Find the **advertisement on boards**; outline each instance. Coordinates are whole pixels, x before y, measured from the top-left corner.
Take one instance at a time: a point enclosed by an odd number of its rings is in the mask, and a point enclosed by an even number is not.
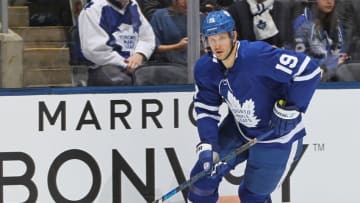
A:
[[[0,117],[1,125],[0,160],[1,179],[0,202],[10,203],[21,202],[80,202],[117,203],[150,202],[168,192],[189,178],[190,171],[196,160],[195,147],[199,141],[196,128],[192,102],[193,93],[189,91],[179,92],[115,93],[44,95],[0,96]],[[358,119],[360,111],[357,107],[360,101],[360,89],[331,90],[319,89],[315,94],[304,120],[308,133],[304,140],[305,148],[299,161],[294,165],[284,182],[273,194],[273,202],[311,203],[326,202],[360,202],[360,197],[356,195],[358,183],[360,179],[357,175],[360,167],[356,162],[356,156],[360,151],[356,145],[360,141]],[[237,185],[241,179],[245,164],[241,164],[222,181],[220,189],[221,196],[237,196]],[[186,189],[165,202],[178,203],[186,202]],[[222,113],[226,113],[226,108],[222,108]]]

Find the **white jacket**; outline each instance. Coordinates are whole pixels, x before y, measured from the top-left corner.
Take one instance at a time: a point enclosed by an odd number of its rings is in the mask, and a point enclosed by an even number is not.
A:
[[[138,52],[142,54],[148,59],[149,59],[155,48],[155,36],[151,26],[140,10],[138,4],[134,1],[130,1],[123,9],[119,9],[106,0],[92,0],[84,7],[79,16],[78,27],[81,47],[81,51],[85,58],[94,63],[95,67],[105,65],[113,65],[125,67],[127,66],[124,60],[135,53]]]

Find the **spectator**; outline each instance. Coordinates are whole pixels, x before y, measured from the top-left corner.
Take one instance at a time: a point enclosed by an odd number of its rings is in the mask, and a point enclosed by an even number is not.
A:
[[[358,61],[356,62],[360,62],[360,14],[355,11],[360,11],[360,1],[356,0],[352,0],[354,7],[354,15],[353,15],[355,20],[353,26],[354,24],[354,28],[352,38],[353,36],[352,40],[354,45],[351,50],[351,47],[350,50],[352,51],[351,54],[352,59]]]
[[[187,0],[172,0],[170,6],[162,9],[158,9],[154,14],[151,20],[151,24],[153,28],[156,38],[157,46],[156,53],[153,58],[158,61],[176,63],[180,64],[187,65],[187,47],[188,43],[187,30]]]
[[[238,1],[232,4],[228,9],[229,13],[231,14],[234,19],[236,23],[236,30],[238,34],[238,40],[247,40],[252,41],[261,40],[269,43],[278,47],[283,47],[288,44],[291,44],[292,38],[292,32],[289,28],[291,25],[291,20],[290,3],[285,1],[263,0],[246,0],[242,1]]]
[[[154,12],[158,9],[165,8],[169,7],[171,3],[172,0],[141,0],[142,2],[142,10],[144,14],[145,17],[150,21]]]
[[[27,4],[29,5],[29,15],[30,17],[29,22],[30,26],[70,26],[73,24],[71,16],[71,13],[69,1],[47,0],[28,0]]]
[[[88,85],[102,86],[105,85],[128,85],[132,84],[131,78],[130,74],[140,65],[151,56],[155,47],[155,37],[150,24],[142,14],[136,2],[128,0],[92,0],[84,7],[79,16],[79,33],[82,55],[94,64],[89,68],[88,77]]]
[[[343,78],[339,78],[337,67],[345,62],[349,58],[345,52],[345,36],[343,28],[335,10],[335,0],[317,0],[311,2],[310,6],[304,9],[304,13],[296,18],[293,25],[293,28],[295,32],[295,50],[299,52],[304,52],[316,59],[323,71],[322,81],[326,82],[329,81],[335,81],[344,80]]]
[[[220,9],[220,5],[218,4],[216,0],[201,0],[200,3],[200,12],[206,15],[210,12],[215,10],[219,10]]]
[[[172,4],[172,0],[140,0],[141,2],[141,7],[144,14],[146,18],[150,21],[154,13],[157,9],[166,8],[167,8]],[[208,12],[212,9],[218,9],[219,6],[227,5],[231,4],[228,2],[232,2],[232,0],[224,0],[226,1],[218,0],[200,0],[200,9],[203,13],[207,13]],[[220,2],[221,4],[217,3]]]
[[[344,48],[347,52],[349,49],[349,48],[351,40],[350,40],[352,36],[354,27],[353,25],[354,19],[354,8],[352,4],[352,1],[348,0],[337,0],[336,3],[335,10],[336,8],[336,13],[342,25],[344,32],[345,35],[346,33],[345,39],[347,39],[347,40],[344,45],[346,47]]]
[[[217,0],[217,3],[222,7],[224,8],[222,9],[225,9],[232,5],[234,2],[239,1],[241,0]]]
[[[360,81],[360,26],[359,28],[360,22],[360,16],[357,12],[360,8],[360,1],[356,0],[338,0],[336,7],[340,19],[343,23],[344,27],[344,31],[346,35],[345,39],[347,39],[345,45],[345,49],[349,56],[349,60],[345,63],[341,64],[337,67],[337,76],[340,81]]]
[[[359,28],[360,22],[360,15],[355,12],[358,11],[360,1],[350,0],[338,0],[336,7],[336,9],[338,13],[339,18],[343,24],[345,35],[346,33],[345,39],[347,39],[345,44],[345,48],[346,52],[350,55],[352,60],[360,60],[360,26]]]

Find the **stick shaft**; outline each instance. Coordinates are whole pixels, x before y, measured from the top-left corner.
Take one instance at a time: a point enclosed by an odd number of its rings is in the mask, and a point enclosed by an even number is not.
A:
[[[208,175],[205,171],[201,171],[194,176],[189,179],[167,193],[160,198],[153,201],[153,203],[161,203],[165,201],[173,196],[191,185],[200,179]],[[273,133],[273,130],[269,130],[271,131],[265,133],[261,135],[257,138],[254,138],[249,141],[245,144],[241,146],[225,156],[221,161],[223,162],[227,162],[240,154],[248,149],[252,146],[256,144],[258,140],[262,140],[262,138],[266,137],[272,133]]]

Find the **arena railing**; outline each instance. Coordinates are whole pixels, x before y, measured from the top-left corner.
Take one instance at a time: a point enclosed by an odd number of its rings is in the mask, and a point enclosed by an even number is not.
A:
[[[8,1],[6,0],[1,0],[1,5],[0,3],[1,11],[1,33],[8,33]]]

